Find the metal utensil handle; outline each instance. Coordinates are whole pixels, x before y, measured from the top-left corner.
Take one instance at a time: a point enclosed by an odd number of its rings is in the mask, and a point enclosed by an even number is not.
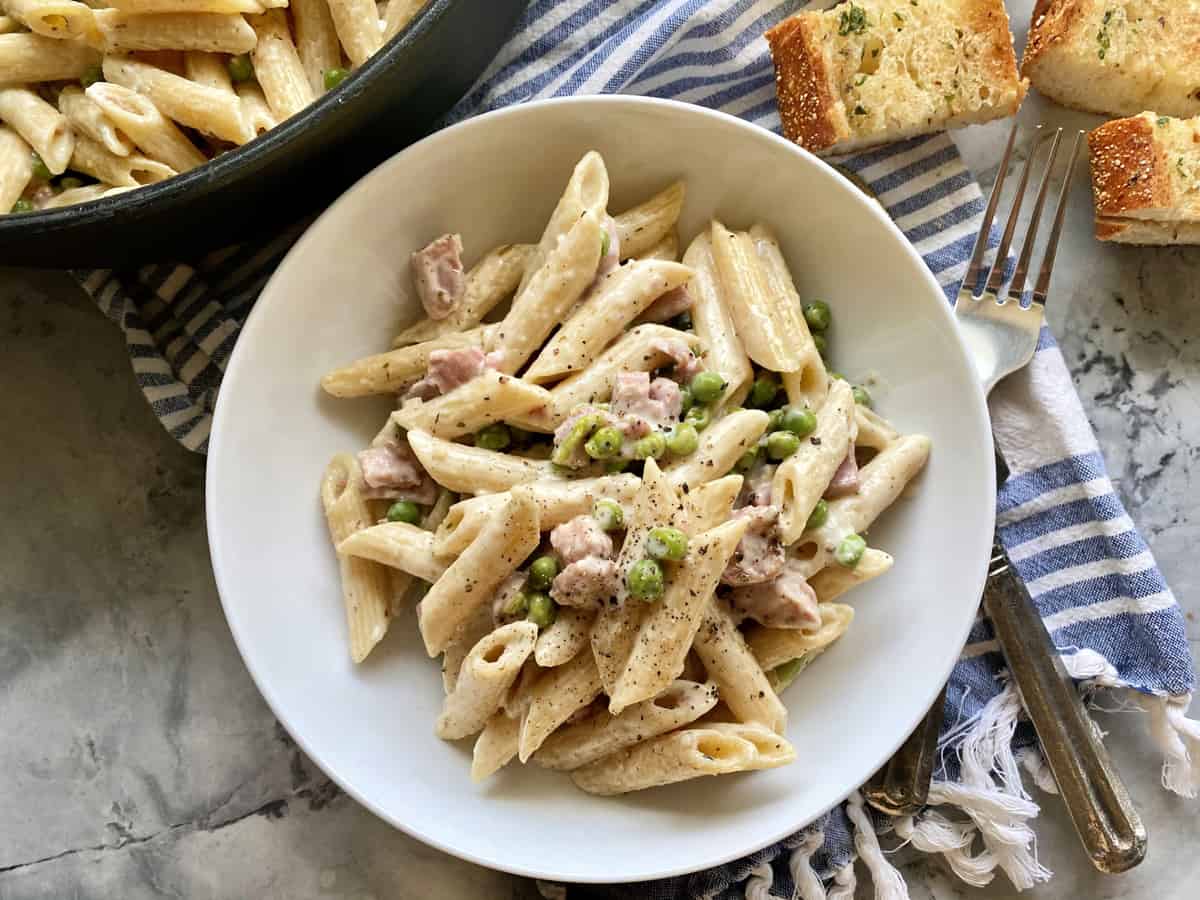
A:
[[[943,721],[946,691],[944,686],[937,699],[916,729],[883,768],[878,771],[863,789],[865,799],[875,808],[890,815],[912,815],[927,804],[931,780],[937,757],[937,741]]]
[[[1066,671],[1025,586],[1012,569],[1002,548],[996,549],[982,601],[1009,667],[1009,672],[1037,732],[1045,756],[1082,843],[1096,868],[1105,873],[1119,873],[1135,866],[1146,856],[1146,830],[1092,723],[1077,690]]]

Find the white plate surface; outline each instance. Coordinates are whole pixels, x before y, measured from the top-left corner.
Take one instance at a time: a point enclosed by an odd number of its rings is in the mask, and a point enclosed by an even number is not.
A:
[[[248,668],[277,716],[314,761],[362,804],[415,837],[474,862],[531,876],[572,881],[636,881],[694,870],[750,853],[812,821],[870,776],[911,731],[947,677],[972,621],[981,589],[993,522],[994,478],[987,410],[939,287],[882,211],[817,159],[759,128],[698,107],[626,97],[593,97],[529,104],[474,119],[435,135],[382,164],[331,207],[298,243],[266,287],[241,335],[221,389],[207,467],[208,524],[213,566],[226,615]],[[858,614],[848,634],[810,668],[786,694],[797,763],[765,773],[706,779],[615,799],[582,795],[562,775],[514,766],[480,787],[468,778],[470,742],[448,745],[432,735],[443,694],[438,665],[424,656],[412,615],[401,616],[364,666],[350,663],[336,567],[320,510],[317,487],[323,467],[334,452],[364,447],[386,415],[387,403],[326,398],[317,383],[326,370],[386,348],[397,328],[417,315],[406,264],[409,251],[442,232],[461,231],[470,257],[502,242],[535,241],[578,157],[597,148],[607,161],[613,185],[611,209],[622,210],[679,176],[689,184],[680,234],[686,242],[714,214],[733,227],[764,221],[777,230],[803,298],[826,298],[833,306],[832,359],[848,377],[880,376],[876,406],[903,429],[930,434],[935,450],[916,488],[872,530],[871,543],[896,555],[890,574],[848,595]]]

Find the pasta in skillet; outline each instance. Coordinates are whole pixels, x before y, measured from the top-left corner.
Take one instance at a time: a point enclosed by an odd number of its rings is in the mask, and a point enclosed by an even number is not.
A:
[[[389,628],[388,570],[416,603],[418,628],[429,656],[441,656],[446,699],[435,733],[448,740],[475,737],[472,779],[485,779],[515,760],[569,773],[580,789],[605,796],[712,775],[782,766],[794,760],[781,693],[853,624],[845,593],[889,570],[893,557],[865,542],[867,529],[923,468],[931,448],[927,437],[899,432],[872,410],[869,393],[826,368],[830,306],[819,301],[802,304],[775,234],[761,224],[740,232],[714,221],[679,255],[677,224],[686,191],[677,183],[623,214],[608,213],[609,173],[594,151],[579,161],[537,244],[513,244],[484,252],[470,271],[463,266],[463,237],[445,234],[410,255],[412,282],[427,316],[401,331],[389,349],[325,374],[321,385],[332,396],[398,395],[398,405],[368,449],[332,461],[321,489],[343,580],[352,659],[360,662]]]

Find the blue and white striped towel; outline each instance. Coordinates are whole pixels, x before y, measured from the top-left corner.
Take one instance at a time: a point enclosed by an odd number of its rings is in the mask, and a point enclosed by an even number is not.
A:
[[[1180,610],[1105,473],[1104,464],[1053,337],[1045,330],[1033,363],[996,389],[991,404],[997,439],[1014,472],[998,499],[1000,535],[1074,675],[1097,685],[1139,691],[1166,756],[1164,784],[1188,796],[1200,786],[1200,728],[1183,717],[1194,677]],[[857,795],[808,830],[743,860],[705,872],[650,884],[570,889],[570,896],[661,898],[756,896],[851,898],[857,857],[865,863],[885,898],[907,896],[902,880],[880,852],[876,831],[891,832],[921,850],[940,853],[956,872],[972,884],[987,883],[998,866],[1021,888],[1049,876],[1035,859],[1030,821],[1039,811],[1022,786],[1017,761],[1022,761],[1038,785],[1052,787],[1012,688],[999,678],[1002,662],[981,618],[949,683],[943,760],[932,791],[934,806],[916,817],[890,821],[870,818]],[[718,108],[778,132],[772,68],[762,33],[802,4],[767,0],[535,0],[514,36],[449,120],[532,99],[581,93],[624,92],[672,98]],[[229,249],[192,265],[152,266],[137,271],[77,273],[102,310],[125,330],[135,375],[164,426],[187,447],[204,453],[216,391],[242,321],[268,275],[296,236],[294,230],[265,245]],[[951,297],[962,276],[982,212],[980,191],[948,136],[943,135],[899,144],[849,159],[845,165],[870,184]]]

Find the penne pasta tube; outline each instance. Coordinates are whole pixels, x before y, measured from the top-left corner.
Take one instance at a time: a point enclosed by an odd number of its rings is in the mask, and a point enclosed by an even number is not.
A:
[[[426,4],[429,0],[389,0],[383,25],[383,41],[387,42],[407,26]]]
[[[184,59],[184,73],[188,79],[200,84],[230,93],[234,91],[231,75],[225,58],[218,54],[196,50],[186,52]]]
[[[537,546],[540,540],[536,505],[527,490],[513,490],[510,500],[503,509],[433,585],[418,607],[418,622],[428,655],[433,656],[443,652],[457,629],[474,614],[477,608],[489,602],[496,588]]]
[[[598,222],[603,223],[609,196],[609,178],[603,158],[596,151],[589,151],[576,164],[564,190],[553,211],[528,263],[526,270],[517,289],[518,294],[522,293],[535,273],[541,269],[560,241],[585,214],[590,213]]]
[[[390,613],[390,582],[385,568],[370,560],[339,554],[338,558],[349,631],[351,657],[355,663],[362,662],[387,631]],[[343,453],[334,457],[326,468],[321,483],[320,494],[332,540],[335,547],[351,535],[371,524],[370,514],[362,494],[364,484],[361,470],[354,456]]]
[[[826,401],[816,412],[817,427],[808,440],[801,442],[799,449],[779,465],[772,480],[771,496],[780,509],[778,525],[781,540],[786,546],[796,542],[804,531],[809,517],[852,445],[855,435],[855,403],[850,385],[842,380],[835,380],[828,393]]]
[[[672,461],[666,469],[669,478],[675,484],[692,491],[704,483],[721,477],[728,473],[742,456],[756,444],[768,425],[768,414],[760,410],[741,410],[722,417],[702,433],[697,451],[689,456]]]
[[[538,637],[534,652],[534,659],[541,668],[552,668],[566,664],[580,652],[589,646],[591,627],[596,615],[595,610],[578,607],[563,607],[557,610],[555,621],[543,630]]]
[[[733,232],[714,220],[711,231],[713,254],[723,291],[738,336],[751,360],[766,368],[778,372],[792,372],[800,370],[805,358],[795,343],[794,335],[807,332],[799,306],[794,306],[773,291],[751,236],[744,232]]]
[[[578,710],[588,705],[600,694],[602,686],[594,657],[587,653],[579,653],[569,662],[546,672],[534,683],[529,693],[529,705],[521,720],[518,757],[522,763],[526,762],[552,733]]]
[[[730,518],[733,506],[743,485],[743,476],[734,474],[702,484],[687,495],[689,527],[696,532],[706,531],[716,527]]]
[[[786,739],[759,724],[713,723],[672,732],[626,749],[575,770],[571,778],[580,789],[592,794],[613,795],[684,781],[698,777],[777,767],[795,760],[795,751]]]
[[[855,405],[855,416],[857,429],[856,446],[869,447],[876,450],[880,450],[900,437],[899,432],[885,419],[868,407],[860,405]]]
[[[169,119],[215,137],[240,144],[247,140],[247,130],[241,116],[241,108],[236,96],[223,90],[196,83],[171,72],[126,56],[105,56],[102,69],[106,80],[123,86],[145,96]]]
[[[393,421],[407,430],[419,429],[439,438],[451,439],[472,433],[487,425],[546,405],[549,401],[549,391],[513,376],[488,368],[480,375],[452,390],[429,401],[411,400],[392,415]]]
[[[250,17],[257,41],[251,53],[255,76],[276,119],[281,122],[298,112],[312,102],[315,98],[289,29],[286,13],[280,9],[269,9],[261,15]]]
[[[584,369],[599,356],[607,345],[624,331],[625,327],[662,294],[685,284],[691,276],[691,270],[679,263],[650,260],[634,260],[605,275],[545,346],[523,376],[534,383],[558,380],[564,376]]]
[[[930,439],[923,435],[906,435],[884,448],[859,471],[859,492],[829,502],[829,519],[814,535],[820,547],[834,547],[846,533],[863,533],[880,514],[893,503],[904,488],[926,464],[931,447]]]
[[[508,454],[440,439],[420,430],[413,430],[408,433],[409,444],[423,467],[436,482],[449,490],[462,493],[485,493],[506,491],[518,485],[556,477],[548,460],[532,460]]]
[[[112,122],[121,133],[128,136],[146,156],[165,164],[180,173],[203,164],[207,159],[176,126],[159,111],[149,99],[125,87],[105,82],[97,82],[86,90],[86,96],[95,103],[108,121]]]
[[[750,360],[737,335],[713,254],[710,232],[704,231],[694,239],[685,252],[683,261],[694,273],[687,289],[694,299],[691,313],[694,331],[708,349],[706,365],[721,375],[727,386],[721,402],[729,408],[741,404],[752,385],[754,376]]]
[[[756,623],[745,631],[746,642],[761,668],[770,672],[801,657],[814,656],[830,645],[847,630],[854,617],[854,609],[844,604],[834,603],[821,603],[818,608],[821,616],[821,626],[812,630],[770,628]]]
[[[532,481],[528,486],[538,507],[540,527],[546,531],[575,517],[590,512],[596,500],[608,497],[623,505],[631,503],[642,482],[634,474],[623,474],[593,478]],[[433,538],[434,551],[442,556],[455,556],[465,548],[508,499],[508,492],[499,492],[462,500],[452,506]]]
[[[681,180],[674,183],[642,203],[614,217],[615,224],[619,239],[620,255],[622,259],[641,257],[674,231],[685,198],[686,188]]]
[[[44,209],[60,208],[119,194],[135,188],[129,187],[115,187],[105,184],[93,184],[75,188],[68,189],[63,191],[46,201],[43,205]]]
[[[536,249],[532,244],[511,244],[498,247],[490,251],[467,273],[464,295],[461,305],[446,319],[437,320],[425,318],[402,331],[393,342],[394,348],[435,339],[450,332],[458,332],[473,328],[494,308],[514,292]]]
[[[707,604],[695,640],[694,647],[711,679],[718,685],[721,699],[740,722],[756,722],[782,735],[787,723],[787,711],[770,685],[762,667],[751,651],[724,603],[710,600]]]
[[[249,134],[253,136],[258,136],[274,127],[278,122],[271,110],[262,89],[255,82],[245,82],[237,85],[235,90],[241,105],[242,115]]]
[[[518,292],[507,315],[494,331],[492,342],[495,348],[502,350],[501,370],[510,373],[517,371],[565,318],[567,314],[592,283],[599,263],[603,229],[599,217],[589,211],[576,221],[546,256],[545,262],[538,268]]]
[[[0,124],[0,214],[7,213],[21,197],[32,178],[32,151],[26,142],[14,131]]]
[[[661,240],[637,258],[645,260],[679,261],[679,240],[676,232],[672,230]]]
[[[263,11],[265,5],[255,0],[105,0],[105,6],[126,12],[143,14],[194,13],[257,14]]]
[[[626,708],[661,693],[683,671],[685,660],[709,603],[727,563],[746,530],[749,519],[737,518],[690,538],[687,556],[669,572],[670,581],[663,595],[644,615],[627,663],[610,694],[609,712],[617,716]]]
[[[290,0],[289,7],[291,15],[296,50],[314,96],[321,96],[325,91],[324,73],[328,70],[341,67],[341,49],[329,5],[325,0]]]
[[[360,359],[347,366],[328,373],[321,378],[321,385],[326,392],[337,397],[354,397],[397,392],[425,373],[429,365],[429,356],[433,351],[474,347],[483,349],[490,326],[483,326],[466,332],[441,335],[428,341]]]
[[[65,116],[40,96],[27,88],[0,86],[0,119],[19,134],[37,153],[52,174],[60,174],[66,169],[74,150],[74,138]]]
[[[20,32],[24,30],[24,26],[10,16],[0,14],[0,35]],[[0,9],[4,8],[0,5]]]
[[[58,95],[58,107],[70,126],[76,133],[80,133],[102,145],[109,152],[118,156],[129,156],[135,149],[134,144],[128,135],[123,134],[115,124],[107,118],[101,108],[77,86],[67,86]]]
[[[442,655],[442,675],[445,694],[450,694],[455,688],[463,661],[474,646],[495,628],[493,610],[490,602],[479,606],[472,614],[455,632]]]
[[[566,771],[574,770],[611,754],[696,721],[716,705],[719,695],[715,685],[678,679],[656,697],[638,703],[626,709],[618,717],[602,711],[576,724],[561,728],[546,740],[533,758],[534,762],[547,768]]]
[[[499,709],[504,696],[519,674],[525,661],[533,651],[538,637],[538,626],[531,622],[519,621],[498,628],[481,639],[468,654],[463,662],[454,690],[444,700],[442,712],[435,727],[436,736],[446,740],[456,740],[479,732]]]
[[[62,40],[31,33],[0,34],[0,83],[31,83],[51,81],[67,81],[79,79],[90,69],[100,65],[101,57],[97,51],[79,40]]]
[[[889,554],[874,548],[867,548],[860,560],[853,568],[836,565],[826,566],[809,579],[809,583],[815,592],[819,603],[830,603],[852,588],[882,575],[892,567],[894,560]]]
[[[28,27],[33,33],[54,39],[69,39],[87,35],[92,31],[93,11],[88,5],[70,0],[4,0],[3,7],[9,16]]]
[[[471,772],[472,781],[477,783],[489,777],[512,760],[517,755],[521,722],[500,712],[493,715],[480,733],[474,745]]]
[[[377,9],[374,0],[328,0],[328,5],[338,38],[347,56],[355,66],[361,65],[382,46],[383,38]]]
[[[427,582],[434,582],[444,574],[446,566],[433,555],[433,534],[417,526],[401,522],[384,522],[355,532],[340,543],[337,548],[338,553],[373,560],[388,567],[401,570]]]
[[[165,164],[138,154],[126,156],[115,156],[101,145],[87,137],[79,135],[76,142],[69,168],[90,175],[103,182],[116,186],[136,187],[164,180],[177,174],[173,169]]]
[[[758,223],[751,228],[749,234],[760,261],[769,291],[778,317],[775,323],[794,346],[802,361],[796,370],[782,373],[782,378],[790,403],[797,405],[803,404],[815,409],[824,402],[829,380],[823,360],[815,344],[802,311],[802,303],[776,237],[770,229]]]
[[[536,660],[528,660],[525,665],[521,674],[506,697],[503,704],[503,711],[509,717],[519,721],[523,718],[530,705],[533,688],[541,678],[543,670],[536,664]]]
[[[147,14],[126,12],[118,9],[99,9],[93,13],[97,37],[97,47],[106,53],[158,50],[178,50],[216,52],[238,54],[249,52],[256,44],[255,32],[241,15],[228,13],[161,13]]]

